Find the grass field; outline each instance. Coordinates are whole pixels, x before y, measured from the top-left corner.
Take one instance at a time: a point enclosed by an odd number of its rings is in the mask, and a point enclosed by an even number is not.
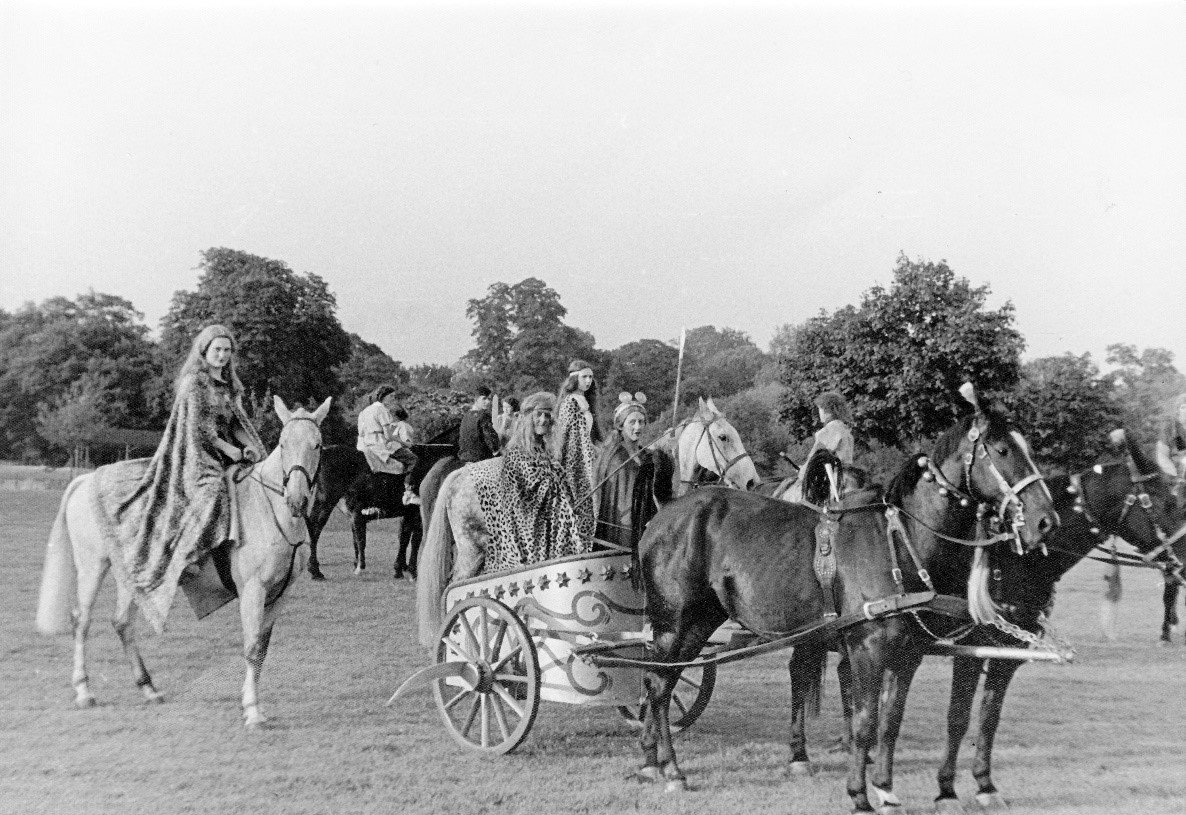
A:
[[[543,703],[533,733],[516,754],[487,760],[462,752],[443,731],[426,692],[390,709],[382,704],[401,680],[428,661],[412,637],[412,585],[389,578],[392,528],[380,522],[372,526],[370,572],[359,578],[350,574],[349,532],[339,515],[331,523],[320,552],[328,583],[297,582],[276,632],[263,676],[262,701],[271,721],[261,733],[243,732],[238,705],[242,674],[237,612],[233,605],[198,624],[183,599],[174,608],[167,634],[155,637],[139,624],[146,661],[168,704],[148,707],[132,684],[109,625],[94,626],[90,675],[100,708],[76,711],[71,703],[69,639],[38,637],[32,629],[43,551],[60,494],[50,491],[0,493],[0,813],[42,813],[292,813],[602,813],[637,811],[665,813],[840,813],[849,811],[841,758],[822,749],[839,731],[835,679],[830,673],[824,716],[814,729],[819,774],[803,781],[784,775],[789,701],[784,652],[722,667],[713,700],[699,722],[676,742],[692,790],[675,797],[625,778],[640,761],[636,739],[613,710]],[[1186,813],[1186,647],[1154,648],[1160,617],[1160,584],[1152,572],[1127,573],[1115,644],[1102,641],[1095,624],[1102,583],[1096,564],[1081,564],[1060,586],[1056,622],[1079,651],[1075,665],[1024,665],[1015,680],[997,741],[996,780],[1015,813]],[[916,678],[898,752],[896,790],[913,811],[931,811],[948,683],[946,661],[931,658]],[[958,790],[974,812],[972,779],[963,768]]]

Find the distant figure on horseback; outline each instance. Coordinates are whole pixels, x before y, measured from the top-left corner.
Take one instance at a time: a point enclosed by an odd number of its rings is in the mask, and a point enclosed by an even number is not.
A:
[[[814,401],[822,427],[814,434],[814,443],[799,471],[800,477],[788,485],[784,485],[777,496],[786,501],[796,503],[802,502],[804,485],[802,476],[807,470],[807,466],[818,451],[826,450],[832,453],[846,469],[852,465],[854,456],[854,439],[849,424],[852,420],[848,404],[842,395],[835,391],[826,391],[818,396]],[[837,483],[836,491],[841,491],[841,486]]]
[[[462,419],[459,431],[458,450],[458,457],[463,464],[476,463],[493,457],[498,454],[501,444],[490,415],[493,394],[488,386],[479,385],[474,388],[474,401],[469,410]]]
[[[614,430],[599,448],[596,464],[597,504],[597,520],[595,536],[598,540],[629,549],[635,548],[645,526],[661,504],[672,499],[672,466],[668,456],[640,445],[640,435],[647,422],[646,394],[622,392],[613,415]]]
[[[1155,458],[1160,469],[1175,480],[1175,492],[1181,501],[1183,497],[1182,486],[1186,479],[1186,392],[1177,396],[1171,404],[1168,414],[1162,424],[1155,446]]]
[[[576,511],[582,535],[587,539],[593,535],[595,523],[595,509],[592,497],[594,485],[595,446],[602,442],[602,434],[596,418],[598,390],[593,370],[587,361],[575,359],[568,365],[568,373],[561,385],[557,397],[556,422],[552,437],[552,448],[555,457],[566,476],[573,495],[577,502]]]
[[[357,420],[358,431],[356,448],[363,453],[372,471],[386,488],[386,492],[393,497],[403,488],[403,503],[412,503],[414,498],[405,482],[405,474],[411,472],[418,460],[410,447],[411,443],[410,426],[406,423],[407,414],[398,403],[395,388],[389,385],[383,385],[376,389],[372,395],[370,404],[359,413]],[[392,412],[401,412],[402,418],[398,423]],[[380,514],[376,507],[374,514]]]

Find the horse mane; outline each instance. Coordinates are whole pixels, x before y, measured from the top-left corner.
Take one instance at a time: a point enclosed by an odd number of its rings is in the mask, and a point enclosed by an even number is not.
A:
[[[1128,453],[1137,472],[1142,476],[1157,474],[1161,471],[1154,462],[1150,459],[1141,445],[1132,437],[1130,433],[1126,432],[1125,437],[1125,443]]]
[[[937,438],[929,458],[938,466],[957,453],[977,416],[982,414],[989,422],[984,435],[1001,435],[1007,433],[1009,428],[1007,419],[995,409],[990,409],[981,414],[968,414]],[[905,497],[915,489],[918,481],[926,470],[918,465],[918,457],[924,453],[917,452],[906,460],[891,480],[886,490],[886,502],[900,507]]]
[[[814,453],[806,464],[802,475],[803,483],[803,496],[808,502],[819,505],[827,503],[830,498],[831,492],[830,483],[827,472],[827,466],[831,465],[836,472],[838,484],[842,476],[843,464],[830,450],[820,449]]]

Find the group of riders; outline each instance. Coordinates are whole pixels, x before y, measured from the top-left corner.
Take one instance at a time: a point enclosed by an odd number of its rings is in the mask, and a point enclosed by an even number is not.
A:
[[[662,443],[673,438],[671,429],[648,445],[641,440],[649,418],[645,393],[621,393],[609,419],[612,430],[602,433],[596,375],[587,361],[572,360],[557,393],[535,392],[518,402],[512,398],[497,400],[486,386],[475,387],[473,402],[459,428],[458,459],[471,469],[491,531],[484,564],[458,565],[455,576],[596,550],[604,544],[629,549],[636,544],[648,520],[673,494],[672,462]],[[237,464],[262,460],[265,451],[242,406],[243,387],[235,371],[236,341],[226,326],[210,325],[196,336],[177,384],[175,402],[163,440],[145,477],[153,481],[145,489],[168,490],[192,506],[181,525],[154,531],[212,538],[201,521],[226,501],[225,472]],[[358,416],[358,443],[373,472],[393,486],[404,480],[403,503],[418,503],[417,486],[407,478],[418,460],[412,450],[414,432],[392,386],[382,386]],[[819,450],[829,450],[845,465],[852,464],[855,446],[848,405],[841,394],[829,390],[815,399],[820,425],[807,460]],[[1180,482],[1186,469],[1186,395],[1175,398],[1155,444],[1155,457],[1160,468]],[[785,500],[801,501],[801,488],[793,476],[777,490]]]

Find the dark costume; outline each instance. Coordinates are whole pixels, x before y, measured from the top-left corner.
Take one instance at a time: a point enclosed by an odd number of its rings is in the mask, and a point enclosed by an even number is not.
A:
[[[500,449],[500,440],[494,428],[488,411],[470,410],[464,415],[459,428],[458,456],[463,462],[470,463],[479,462],[493,457]]]
[[[264,447],[228,383],[219,381],[204,370],[184,376],[178,384],[172,411],[160,445],[152,458],[120,462],[97,469],[93,476],[94,511],[102,532],[112,547],[112,565],[117,580],[131,588],[135,599],[157,631],[162,630],[182,570],[231,537],[232,510],[226,470],[232,462],[215,444],[215,437],[239,446],[234,433],[244,434],[258,451]]]
[[[669,457],[660,452],[632,446],[615,431],[599,449],[595,473],[597,487],[596,539],[620,546],[634,549],[647,523],[657,510],[659,505],[671,499],[673,463]]]
[[[565,556],[591,551],[590,537],[583,532],[574,507],[574,500],[564,473],[546,451],[531,452],[520,448],[510,448],[501,458],[470,465],[469,469],[491,537],[486,549],[484,572],[494,572]]]

